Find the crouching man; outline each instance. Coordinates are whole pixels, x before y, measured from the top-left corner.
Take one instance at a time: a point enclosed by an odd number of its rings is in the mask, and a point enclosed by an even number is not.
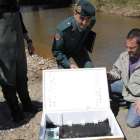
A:
[[[113,66],[113,69],[109,72],[107,72],[107,76],[109,81],[110,94],[110,98],[114,101],[118,103],[120,107],[127,108],[128,108],[128,112],[126,117],[126,121],[127,125],[133,128],[134,127],[136,127],[140,125],[140,29],[132,29],[128,34],[126,40],[126,52],[121,53],[120,56]]]

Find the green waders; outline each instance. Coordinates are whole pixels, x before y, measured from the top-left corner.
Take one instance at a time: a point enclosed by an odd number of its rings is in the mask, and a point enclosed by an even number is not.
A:
[[[27,80],[28,82],[27,73],[27,64],[26,59],[24,42],[19,13],[17,12],[11,13],[13,12],[9,13],[4,13],[2,18],[0,20],[0,78],[0,83],[4,97],[9,105],[12,111],[12,116],[15,117],[18,113],[19,119],[23,117],[22,113],[18,106],[18,99],[16,95],[17,92],[23,105],[26,104],[26,100],[30,100],[29,93],[27,87]]]

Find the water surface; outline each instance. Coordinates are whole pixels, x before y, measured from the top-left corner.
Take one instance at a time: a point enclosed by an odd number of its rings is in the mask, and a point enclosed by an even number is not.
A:
[[[109,70],[111,69],[113,64],[119,56],[122,51],[125,51],[125,46],[124,48],[126,37],[129,31],[134,28],[140,28],[140,18],[133,18],[114,15],[102,13],[96,13],[96,17],[97,21],[95,25],[95,26],[91,29],[97,33],[96,41],[95,42],[93,52],[94,53],[90,54],[91,59],[96,67],[106,67],[108,71]],[[21,11],[23,16],[23,19],[27,29],[29,32],[30,37],[33,41],[33,44],[35,48],[35,53],[45,58],[49,57],[53,58],[53,56],[51,50],[52,45],[55,31],[56,28],[59,23],[66,18],[73,16],[74,8],[70,7],[70,8],[54,8],[47,6],[28,6],[24,7],[21,7]]]

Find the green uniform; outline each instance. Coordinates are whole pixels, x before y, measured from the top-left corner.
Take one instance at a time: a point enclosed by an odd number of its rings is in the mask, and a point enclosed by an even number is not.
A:
[[[90,24],[86,29],[81,31],[78,27],[78,25],[77,25],[74,17],[70,17],[61,22],[57,27],[55,33],[52,50],[53,54],[57,61],[58,67],[61,68],[70,68],[71,63],[72,64],[69,60],[70,57],[72,57],[76,63],[80,68],[92,68],[94,67],[90,58],[89,57],[87,50],[86,50],[84,45],[87,39],[89,33],[94,25],[96,20],[93,16]]]

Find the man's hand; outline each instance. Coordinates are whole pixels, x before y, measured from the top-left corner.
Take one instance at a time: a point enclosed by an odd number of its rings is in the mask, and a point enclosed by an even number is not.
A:
[[[78,69],[78,67],[73,64],[71,64],[70,67],[70,69]]]
[[[23,35],[25,40],[27,41],[28,47],[28,52],[30,56],[33,55],[35,50],[32,44],[32,40],[29,38],[28,33],[24,33]]]
[[[107,76],[107,79],[110,80],[111,80],[112,76],[110,72],[106,72]]]
[[[135,112],[136,114],[138,110],[139,112],[138,113],[140,117],[140,100],[139,100],[137,101],[136,102],[132,104],[132,106],[136,106],[135,108]]]
[[[29,42],[28,45],[28,52],[30,56],[33,55],[35,50],[31,42]]]

